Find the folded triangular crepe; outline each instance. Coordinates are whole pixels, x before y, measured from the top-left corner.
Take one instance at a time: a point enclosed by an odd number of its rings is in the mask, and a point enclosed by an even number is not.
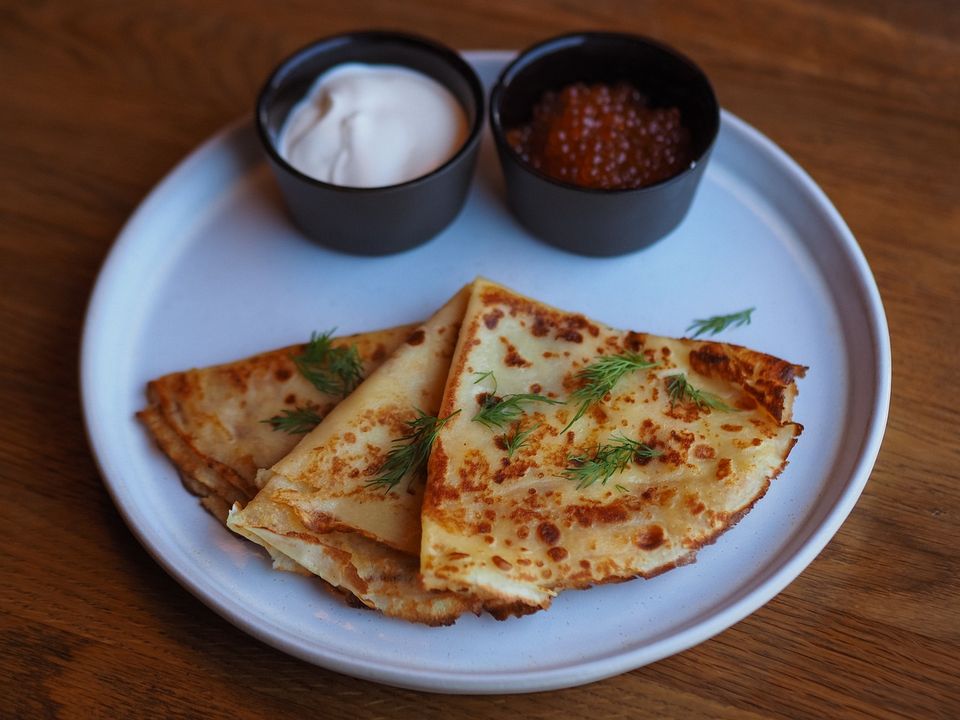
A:
[[[448,624],[463,612],[487,609],[499,618],[536,611],[561,589],[655,574],[686,561],[751,507],[782,467],[801,427],[789,422],[799,366],[731,345],[661,338],[609,329],[575,314],[561,312],[480,279],[419,328],[353,337],[369,378],[328,414],[338,398],[310,396],[314,389],[297,371],[290,348],[226,366],[168,376],[150,384],[151,406],[140,415],[206,506],[221,517],[234,502],[229,527],[269,550],[277,568],[311,572],[388,615],[431,624]],[[419,412],[444,418],[430,461],[426,496],[422,489],[425,472],[407,474],[390,486],[390,458],[412,431]],[[306,398],[327,417],[294,448],[299,437],[276,432],[260,421]],[[656,367],[634,367],[598,398],[588,392],[600,358]],[[370,372],[393,347],[397,349],[378,371]]]
[[[225,524],[231,504],[250,501],[258,491],[257,468],[268,467],[284,457],[304,436],[275,430],[265,420],[297,407],[309,407],[321,418],[341,400],[340,395],[321,392],[299,372],[294,358],[301,357],[307,345],[294,345],[230,363],[166,375],[148,384],[149,407],[137,414],[178,469],[184,485],[201,499],[201,504]],[[416,601],[422,591],[416,577],[416,568],[397,568],[397,562],[380,546],[356,535],[337,532],[303,553],[310,566],[324,565],[327,575],[356,578],[353,584],[375,599],[378,606],[403,608]],[[362,365],[362,375],[367,376],[408,337],[415,326],[401,327],[333,339],[331,348],[355,348]],[[276,569],[308,575],[315,574],[286,554],[270,548]],[[439,603],[435,603],[442,619],[451,613]],[[429,616],[431,607],[420,610]],[[276,544],[283,547],[283,540],[278,538]]]
[[[251,506],[270,504],[292,506],[305,527],[320,533],[336,530],[353,531],[414,557],[420,557],[420,508],[424,484],[416,477],[407,477],[393,490],[370,484],[381,472],[386,457],[398,439],[409,433],[409,423],[418,417],[418,410],[433,417],[438,409],[469,292],[465,288],[403,342],[384,364],[343,401],[285,457],[263,473],[269,480]],[[230,522],[242,524],[243,512]]]
[[[459,411],[440,430],[430,459],[422,515],[421,571],[425,588],[457,591],[486,602],[521,603],[531,609],[546,608],[557,591],[655,574],[692,560],[696,550],[736,522],[765,492],[771,479],[781,471],[802,427],[790,421],[795,384],[806,368],[739,347],[721,343],[671,339],[611,329],[577,314],[565,313],[486,281],[478,280],[467,308],[440,410],[443,417]]]
[[[307,346],[297,345],[260,354],[235,362],[170,374],[149,383],[147,389],[149,405],[137,415],[150,430],[160,447],[177,466],[184,484],[213,515],[225,522],[228,509],[234,502],[251,500],[259,489],[256,479],[258,469],[270,466],[285,456],[303,436],[275,430],[264,420],[297,407],[309,407],[321,418],[341,400],[339,395],[321,392],[298,371],[294,358],[302,354]],[[355,347],[366,377],[409,335],[413,325],[333,339],[332,348]]]
[[[419,560],[354,532],[319,532],[304,526],[294,504],[261,502],[255,500],[243,510],[231,513],[228,523],[231,529],[267,549],[277,569],[287,570],[301,568],[321,578],[360,606],[376,609],[389,616],[430,625],[447,625],[465,612],[478,610],[476,601],[454,593],[427,591],[421,585],[418,574]]]
[[[387,361],[344,400],[284,458],[260,476],[268,480],[253,502],[231,511],[227,526],[266,547],[274,556],[285,555],[332,584],[350,591],[363,603],[393,616],[431,624],[450,623],[463,612],[479,610],[477,600],[460,594],[427,592],[419,585],[420,510],[424,481],[424,469],[401,476],[392,488],[382,482],[391,450],[401,447],[420,413],[433,417],[438,409],[468,295],[466,287],[423,325],[412,332]],[[366,553],[364,562],[352,562],[356,572],[343,572],[343,565],[335,562],[338,551],[349,554]],[[345,548],[340,542],[352,538],[353,547]]]

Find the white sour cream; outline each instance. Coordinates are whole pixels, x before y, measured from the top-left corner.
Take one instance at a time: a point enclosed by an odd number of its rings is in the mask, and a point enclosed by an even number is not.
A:
[[[465,142],[468,131],[466,113],[447,87],[421,73],[402,66],[344,63],[319,76],[306,97],[292,109],[280,133],[279,153],[294,167],[305,174],[328,183],[350,187],[381,187],[405,182],[430,173],[451,158]]]

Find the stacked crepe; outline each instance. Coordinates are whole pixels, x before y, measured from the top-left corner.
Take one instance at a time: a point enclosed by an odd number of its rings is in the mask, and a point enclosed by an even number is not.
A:
[[[791,420],[796,380],[806,368],[738,346],[615,330],[578,314],[561,311],[480,278],[460,292],[422,325],[339,339],[335,345],[356,348],[366,378],[342,400],[319,392],[296,373],[295,350],[275,351],[237,363],[167,376],[149,384],[150,405],[141,415],[162,448],[177,465],[187,487],[235,532],[267,549],[276,568],[314,574],[356,602],[394,617],[430,624],[449,624],[464,612],[489,612],[499,618],[543,610],[560,590],[653,575],[692,561],[696,552],[747,513],[781,471],[802,428]],[[381,483],[386,467],[422,417],[439,418],[427,461],[397,483]],[[323,420],[305,436],[286,435],[261,422],[280,405],[307,401]],[[609,389],[590,399],[591,371],[622,359],[632,364]]]

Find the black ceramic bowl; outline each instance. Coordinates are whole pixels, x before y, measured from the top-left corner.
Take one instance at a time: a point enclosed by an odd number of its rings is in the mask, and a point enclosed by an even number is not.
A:
[[[454,51],[424,38],[394,32],[366,31],[325,38],[299,50],[282,62],[267,80],[256,102],[256,126],[292,218],[307,236],[339,251],[367,255],[389,254],[415,247],[437,234],[455,218],[464,203],[474,170],[484,115],[484,94],[481,82],[471,67]],[[317,76],[337,65],[349,62],[402,65],[424,73],[448,88],[464,107],[469,129],[465,143],[452,158],[431,173],[400,184],[373,188],[354,188],[330,184],[308,176],[291,166],[277,151],[279,134],[292,107],[305,97]]]
[[[668,234],[683,220],[691,204],[719,130],[719,105],[710,83],[702,71],[688,59],[663,44],[638,36],[618,33],[590,32],[559,36],[536,45],[521,53],[501,74],[489,100],[491,124],[505,178],[509,205],[520,221],[539,238],[571,252],[595,256],[614,256],[643,248]],[[531,167],[508,145],[504,132],[529,121],[534,107],[545,91],[557,90],[574,82],[613,84],[622,81],[630,82],[646,96],[651,107],[679,107],[683,124],[691,133],[694,161],[678,174],[658,183],[635,189],[590,189],[555,180]]]

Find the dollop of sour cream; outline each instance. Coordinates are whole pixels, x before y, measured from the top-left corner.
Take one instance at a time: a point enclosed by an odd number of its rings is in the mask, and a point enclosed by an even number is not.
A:
[[[468,131],[466,113],[451,92],[437,81],[417,71],[402,66],[344,63],[319,76],[304,99],[292,109],[280,133],[279,152],[291,165],[306,175],[336,185],[361,188],[380,187],[402,183],[430,173],[451,158],[465,142]]]

